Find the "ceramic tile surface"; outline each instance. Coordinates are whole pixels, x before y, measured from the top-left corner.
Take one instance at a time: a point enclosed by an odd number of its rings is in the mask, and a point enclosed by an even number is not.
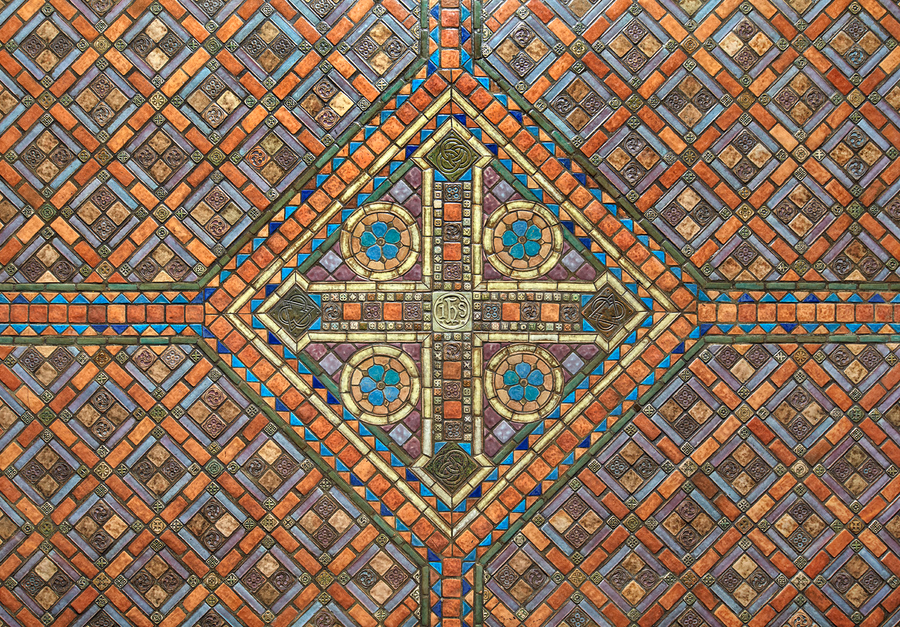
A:
[[[0,625],[99,627],[414,627],[890,627],[900,624],[900,9],[894,0],[161,0],[2,0],[0,15]]]

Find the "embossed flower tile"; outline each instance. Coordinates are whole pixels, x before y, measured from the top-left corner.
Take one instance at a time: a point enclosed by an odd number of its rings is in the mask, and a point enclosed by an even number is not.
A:
[[[0,0],[0,627],[784,627],[897,627],[900,614],[900,3],[891,0]]]

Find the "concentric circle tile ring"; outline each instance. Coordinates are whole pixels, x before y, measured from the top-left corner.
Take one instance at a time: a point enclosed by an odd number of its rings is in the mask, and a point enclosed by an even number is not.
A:
[[[342,372],[340,383],[341,399],[347,409],[361,421],[372,424],[383,425],[399,422],[414,409],[419,397],[420,383],[416,365],[407,354],[394,347],[380,345],[366,348],[354,353],[348,360]]]
[[[497,209],[489,218],[485,226],[483,243],[488,262],[500,273],[515,279],[530,279],[542,276],[551,270],[558,261],[561,253],[563,242],[562,228],[558,220],[548,208],[537,203],[526,201],[513,201]]]
[[[534,345],[517,344],[509,346],[498,352],[487,364],[484,383],[485,392],[492,408],[501,415],[515,422],[534,422],[545,417],[553,411],[560,402],[563,384],[563,377],[559,362],[546,350]]]
[[[342,255],[348,266],[359,276],[375,281],[390,280],[401,276],[410,270],[418,260],[420,248],[420,236],[418,227],[413,217],[403,208],[398,205],[389,203],[372,203],[359,209],[345,222],[340,238],[340,243]]]

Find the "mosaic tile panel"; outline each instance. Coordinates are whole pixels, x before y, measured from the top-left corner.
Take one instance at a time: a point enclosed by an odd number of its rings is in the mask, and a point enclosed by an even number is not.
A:
[[[900,453],[897,150],[899,8],[892,2],[639,0],[292,0],[12,2],[0,11],[0,624],[168,627],[360,626],[741,627],[894,626],[900,616],[900,506],[896,487]]]

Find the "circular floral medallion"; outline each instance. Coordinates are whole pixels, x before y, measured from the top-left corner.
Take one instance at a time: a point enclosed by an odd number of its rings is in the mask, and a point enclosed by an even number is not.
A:
[[[528,201],[513,201],[497,209],[489,218],[486,224],[483,242],[488,261],[497,271],[512,278],[527,279],[538,277],[550,271],[559,260],[563,242],[562,229],[556,216],[542,205]]]
[[[340,379],[341,398],[344,405],[352,414],[364,422],[383,425],[400,421],[412,411],[418,399],[420,387],[419,377],[415,364],[410,357],[399,349],[389,346],[375,346],[360,350],[351,356],[344,368]]]
[[[352,214],[343,226],[340,239],[341,253],[348,266],[356,273],[365,278],[379,281],[392,279],[401,276],[412,268],[418,259],[420,248],[420,240],[418,227],[413,217],[403,208],[398,205],[389,203],[373,203],[364,206]]]
[[[520,344],[504,348],[492,357],[487,366],[484,379],[486,395],[493,409],[503,416],[515,422],[531,422],[539,420],[547,415],[557,407],[561,399],[563,379],[559,363],[549,352],[537,346]]]

